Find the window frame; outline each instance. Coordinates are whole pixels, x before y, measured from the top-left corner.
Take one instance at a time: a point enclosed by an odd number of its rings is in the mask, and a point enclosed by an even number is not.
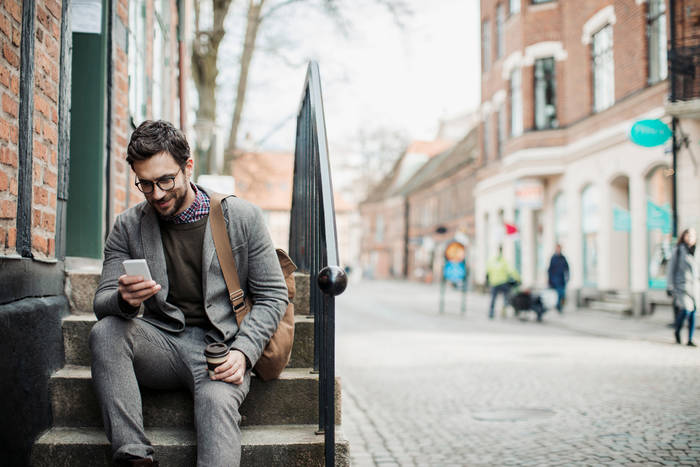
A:
[[[522,84],[522,70],[520,67],[516,67],[511,70],[509,80],[510,108],[510,131],[511,137],[517,137],[523,134],[523,107]],[[516,76],[517,78],[517,84],[514,83]]]
[[[491,68],[491,57],[492,53],[491,48],[491,41],[490,20],[486,18],[482,22],[482,72],[489,72]]]
[[[668,55],[666,43],[668,39],[666,0],[648,0],[646,20],[647,26],[647,40],[648,82],[650,85],[665,80],[668,76]],[[652,59],[656,52],[655,60]],[[654,6],[658,7],[656,12]]]
[[[546,130],[558,128],[557,109],[556,82],[556,61],[554,57],[550,56],[536,59],[533,65],[533,100],[534,126],[536,130]],[[547,72],[544,63],[551,63],[551,80],[547,80]],[[552,103],[547,102],[548,89],[551,85]],[[547,115],[547,109],[550,105],[553,109],[553,113],[551,116]],[[544,93],[544,99],[543,104],[540,104],[539,93]],[[544,123],[540,123],[541,119],[546,119]],[[537,76],[540,72],[545,76]]]
[[[608,23],[591,36],[591,55],[593,99],[593,113],[599,113],[615,105],[614,41],[612,24]],[[609,36],[609,40],[606,45],[604,33]],[[601,51],[598,49],[604,47]]]
[[[502,58],[505,52],[505,7],[503,1],[497,5],[496,10],[496,61]]]

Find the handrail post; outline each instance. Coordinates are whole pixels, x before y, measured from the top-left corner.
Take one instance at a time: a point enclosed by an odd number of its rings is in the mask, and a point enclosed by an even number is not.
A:
[[[314,369],[319,371],[319,432],[324,434],[325,466],[330,467],[335,465],[335,297],[343,292],[348,284],[344,270],[339,265],[339,260],[332,185],[319,72],[316,62],[311,62],[308,68],[304,89],[297,117],[297,124],[292,204],[289,245],[290,255],[301,271],[307,272],[310,276],[311,286],[309,303],[315,319],[314,332]]]

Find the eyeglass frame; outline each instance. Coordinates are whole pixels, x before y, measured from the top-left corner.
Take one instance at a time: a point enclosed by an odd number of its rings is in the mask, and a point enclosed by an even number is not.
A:
[[[144,194],[147,195],[153,194],[156,184],[160,190],[166,192],[172,191],[176,185],[175,180],[181,171],[184,173],[183,169],[181,166],[174,175],[168,175],[161,177],[154,181],[152,180],[142,180],[137,177],[136,178],[135,184],[138,190]],[[151,184],[151,191],[144,191],[141,186],[144,183]],[[165,182],[172,183],[172,187],[166,189],[161,186],[161,182]]]

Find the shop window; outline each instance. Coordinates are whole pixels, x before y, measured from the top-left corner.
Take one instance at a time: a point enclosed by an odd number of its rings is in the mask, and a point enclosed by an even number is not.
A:
[[[594,100],[593,108],[595,112],[599,112],[608,108],[614,104],[614,73],[613,46],[612,25],[607,25],[592,36],[592,57]]]
[[[646,192],[647,198],[646,217],[648,271],[648,287],[656,289],[665,289],[667,268],[672,252],[672,219],[671,198],[672,188],[669,177],[665,175],[666,166],[660,166],[650,172],[646,179]]]
[[[555,68],[555,62],[553,57],[536,59],[534,69],[534,87],[535,100],[534,104],[535,118],[535,126],[537,130],[556,128],[558,124],[556,112],[556,91]]]
[[[497,6],[496,29],[496,54],[498,60],[503,56],[504,52],[504,33],[505,11],[504,6],[502,3]]]
[[[583,270],[584,286],[593,287],[597,286],[598,266],[598,250],[597,246],[600,221],[599,192],[596,186],[590,184],[582,191],[582,222],[583,244]]]
[[[566,199],[564,193],[558,193],[554,199],[554,222],[555,244],[564,244],[568,231],[568,224],[566,214]]]
[[[523,130],[523,114],[522,91],[522,77],[520,68],[515,68],[510,75],[510,97],[511,129],[511,135],[514,137],[521,135]]]
[[[649,0],[648,5],[647,31],[648,43],[649,83],[652,84],[665,79],[668,73],[667,50],[666,44],[667,40],[666,25],[666,4],[665,0]]]
[[[490,35],[490,21],[484,19],[482,26],[482,71],[487,72],[490,70],[491,52]]]

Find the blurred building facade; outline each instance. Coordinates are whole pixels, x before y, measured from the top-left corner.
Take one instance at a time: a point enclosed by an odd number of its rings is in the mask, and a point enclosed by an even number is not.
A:
[[[442,140],[433,141],[415,141],[410,143],[387,174],[370,193],[366,199],[360,203],[359,210],[362,226],[360,248],[361,254],[360,261],[363,273],[367,277],[380,279],[385,278],[402,278],[408,276],[408,224],[409,208],[406,195],[402,190],[404,186],[427,162],[452,146],[453,142]]]
[[[579,2],[560,0],[481,0],[482,60],[481,147],[484,161],[474,192],[476,203],[476,279],[484,278],[486,263],[502,243],[506,255],[520,271],[524,284],[546,286],[547,264],[556,244],[560,242],[571,266],[571,287],[577,290],[612,290],[630,295],[630,306],[639,313],[650,290],[665,288],[665,267],[671,243],[672,197],[670,145],[646,148],[631,143],[628,132],[637,120],[661,118],[670,122],[665,106],[668,94],[668,65],[666,48],[669,26],[668,4],[662,0],[602,0]],[[678,212],[681,226],[700,226],[698,178],[687,150],[679,154]],[[504,234],[503,223],[516,224],[520,234],[512,239]]]
[[[0,457],[6,465],[29,465],[29,450],[35,437],[51,423],[47,377],[63,363],[61,317],[67,314],[78,291],[76,280],[83,265],[99,265],[105,237],[118,213],[144,199],[134,187],[134,179],[125,160],[127,141],[133,128],[147,118],[166,118],[178,123],[184,98],[179,81],[187,72],[181,32],[188,2],[173,0],[85,0],[77,3],[66,0],[27,1],[7,0],[0,5],[0,90],[2,105],[0,112],[0,279],[3,285],[0,295],[0,366],[5,384],[1,385],[0,410],[6,422],[0,430]]]
[[[259,152],[245,152],[234,161],[233,168],[236,195],[253,203],[263,211],[264,218],[275,247],[288,251],[294,165],[294,154],[289,152]],[[357,265],[357,258],[359,258],[360,230],[357,207],[345,201],[337,192],[333,195],[341,265],[353,267]]]

